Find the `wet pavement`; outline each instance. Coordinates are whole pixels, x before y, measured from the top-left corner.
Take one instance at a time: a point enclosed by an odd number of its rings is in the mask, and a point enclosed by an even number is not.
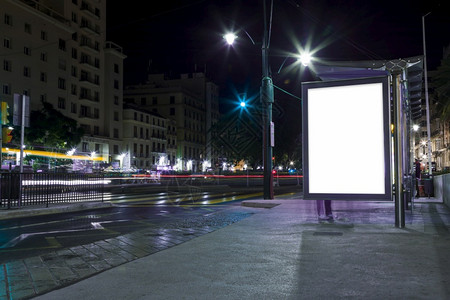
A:
[[[232,207],[228,210],[210,214],[206,216],[199,216],[166,224],[163,227],[156,225],[154,227],[80,246],[52,251],[50,253],[13,261],[0,265],[1,269],[0,276],[0,299],[27,299],[76,282],[106,270],[169,248],[214,231],[238,221],[251,215],[251,212],[245,211],[239,207]]]
[[[424,199],[416,202],[413,209],[406,212],[406,228],[402,229],[394,227],[394,204],[389,202],[332,201],[334,221],[318,220],[315,201],[297,199],[243,201],[243,206],[232,206],[227,210],[191,219],[181,220],[162,227],[150,228],[84,245],[53,251],[47,254],[9,262],[2,265],[0,299],[26,299],[41,295],[38,299],[149,299],[190,299],[211,298],[234,299],[242,298],[255,299],[298,299],[337,298],[397,299],[402,296],[418,299],[448,299],[450,278],[448,250],[450,246],[450,213],[447,207],[435,199]]]

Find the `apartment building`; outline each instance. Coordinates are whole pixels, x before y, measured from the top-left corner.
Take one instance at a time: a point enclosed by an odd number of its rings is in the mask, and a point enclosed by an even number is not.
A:
[[[161,74],[150,74],[146,83],[137,85],[131,85],[124,88],[124,101],[139,105],[176,123],[176,168],[183,170],[201,171],[211,166],[215,158],[215,154],[211,146],[211,138],[209,129],[219,120],[218,87],[207,78],[204,73],[194,73],[190,74],[182,74],[175,78],[169,78]],[[171,147],[175,146],[171,143]]]
[[[0,100],[7,101],[12,108],[14,93],[25,94],[30,97],[30,110],[40,110],[42,100],[48,102],[65,115],[76,120],[85,131],[85,135],[76,153],[92,153],[93,151],[105,161],[119,160],[119,156],[122,152],[123,129],[122,125],[123,85],[123,61],[126,57],[119,46],[106,40],[106,0],[0,0],[0,57],[2,64],[0,71]]]
[[[138,105],[131,103],[124,104],[123,116],[124,130],[123,136],[125,153],[129,153],[130,165],[136,169],[145,170],[154,170],[168,168],[171,162],[167,150],[168,136],[167,131],[170,126],[165,118]]]

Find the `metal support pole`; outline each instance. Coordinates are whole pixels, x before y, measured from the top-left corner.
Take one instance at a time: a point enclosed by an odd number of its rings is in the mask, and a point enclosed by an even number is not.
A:
[[[264,174],[264,199],[274,199],[273,186],[272,161],[272,153],[273,153],[271,137],[272,111],[272,104],[274,101],[272,80],[269,74],[268,51],[268,36],[266,16],[266,9],[265,0],[263,0],[264,8],[264,34],[262,48],[262,71],[263,75],[261,89],[261,99],[263,106],[263,152]]]
[[[431,139],[430,118],[430,110],[429,103],[428,90],[427,69],[426,49],[425,34],[425,17],[431,13],[431,12],[423,16],[422,17],[422,21],[423,41],[424,63],[425,90],[426,108],[427,131],[428,156],[428,166],[429,174],[431,177],[432,173],[432,150]]]
[[[402,123],[402,108],[401,85],[401,75],[397,73],[392,75],[393,78],[392,82],[393,86],[392,91],[393,91],[394,123],[394,161],[395,207],[395,226],[401,228],[405,228],[405,207],[404,202],[403,179],[403,154]]]

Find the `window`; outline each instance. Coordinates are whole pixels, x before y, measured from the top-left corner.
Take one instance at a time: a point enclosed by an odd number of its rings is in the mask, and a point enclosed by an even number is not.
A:
[[[47,82],[47,74],[45,72],[41,72],[40,75],[40,81],[45,82]]]
[[[23,75],[26,77],[31,77],[31,71],[29,67],[25,66],[24,65]]]
[[[99,135],[99,126],[94,126],[94,135]]]
[[[97,119],[99,118],[99,109],[98,108],[94,108],[94,118]]]
[[[77,86],[75,84],[71,84],[71,94],[73,95],[77,95]]]
[[[12,68],[11,61],[7,60],[4,60],[3,63],[3,70],[11,72],[12,70]]]
[[[10,48],[12,48],[11,44],[11,40],[8,38],[4,38],[3,41],[3,46],[6,48],[12,49]]]
[[[30,56],[31,54],[31,48],[25,46],[24,49],[24,54]]]
[[[175,102],[175,96],[170,96],[170,104],[174,104]]]
[[[82,145],[82,151],[85,152],[89,152],[89,146],[87,142],[83,142]]]
[[[77,53],[77,49],[76,48],[72,48],[72,57],[73,59],[77,59],[77,55],[78,57]]]
[[[72,21],[75,23],[79,22],[78,21],[77,14],[74,12],[72,12]]]
[[[173,115],[171,116],[175,115],[175,109],[176,108],[172,107],[170,109],[170,115]]]
[[[146,105],[146,99],[147,98],[143,97],[141,99],[141,105]]]
[[[31,24],[27,23],[25,23],[24,27],[24,31],[29,34],[31,34]]]
[[[73,77],[77,77],[77,67],[75,66],[71,66],[71,74]]]
[[[61,97],[58,97],[58,108],[61,109],[65,109],[65,99]]]
[[[48,35],[46,31],[41,31],[41,40],[43,40],[47,41],[48,39]]]
[[[137,126],[134,126],[133,131],[133,137],[137,138],[138,137],[137,130]]]
[[[66,84],[65,79],[62,78],[58,78],[58,88],[61,89],[65,90],[66,88]]]
[[[119,121],[119,113],[116,111],[114,111],[114,121]]]
[[[72,113],[76,114],[77,112],[77,107],[76,103],[71,102],[71,113]]]
[[[11,93],[11,89],[9,84],[3,84],[2,90],[3,94],[9,95]]]
[[[114,128],[113,131],[113,137],[115,138],[119,138],[119,130],[116,128]]]
[[[114,87],[115,89],[119,89],[119,81],[118,80],[114,80]]]
[[[119,154],[119,146],[117,145],[113,145],[113,154]]]
[[[114,73],[119,73],[119,65],[118,64],[114,64]]]
[[[89,112],[88,111],[88,107],[81,105],[80,108],[80,116],[84,117],[88,116]]]
[[[114,104],[117,105],[119,104],[119,97],[118,96],[114,96]]]
[[[153,97],[152,100],[153,105],[157,105],[157,97]]]
[[[4,24],[12,26],[12,16],[7,14],[5,14],[4,17]]]
[[[47,61],[47,58],[48,56],[46,52],[42,52],[40,56],[41,61]]]
[[[59,39],[58,46],[59,49],[63,51],[66,51],[66,44],[65,40],[61,39]]]

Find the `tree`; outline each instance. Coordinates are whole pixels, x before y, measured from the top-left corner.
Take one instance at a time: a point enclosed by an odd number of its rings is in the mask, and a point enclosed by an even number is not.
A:
[[[42,101],[42,109],[37,111],[32,111],[30,114],[30,127],[25,130],[25,144],[36,146],[38,145],[60,149],[76,147],[81,141],[84,131],[77,123],[75,120],[63,115],[61,112],[53,108],[52,104]],[[14,130],[15,135],[19,135],[21,130]]]

